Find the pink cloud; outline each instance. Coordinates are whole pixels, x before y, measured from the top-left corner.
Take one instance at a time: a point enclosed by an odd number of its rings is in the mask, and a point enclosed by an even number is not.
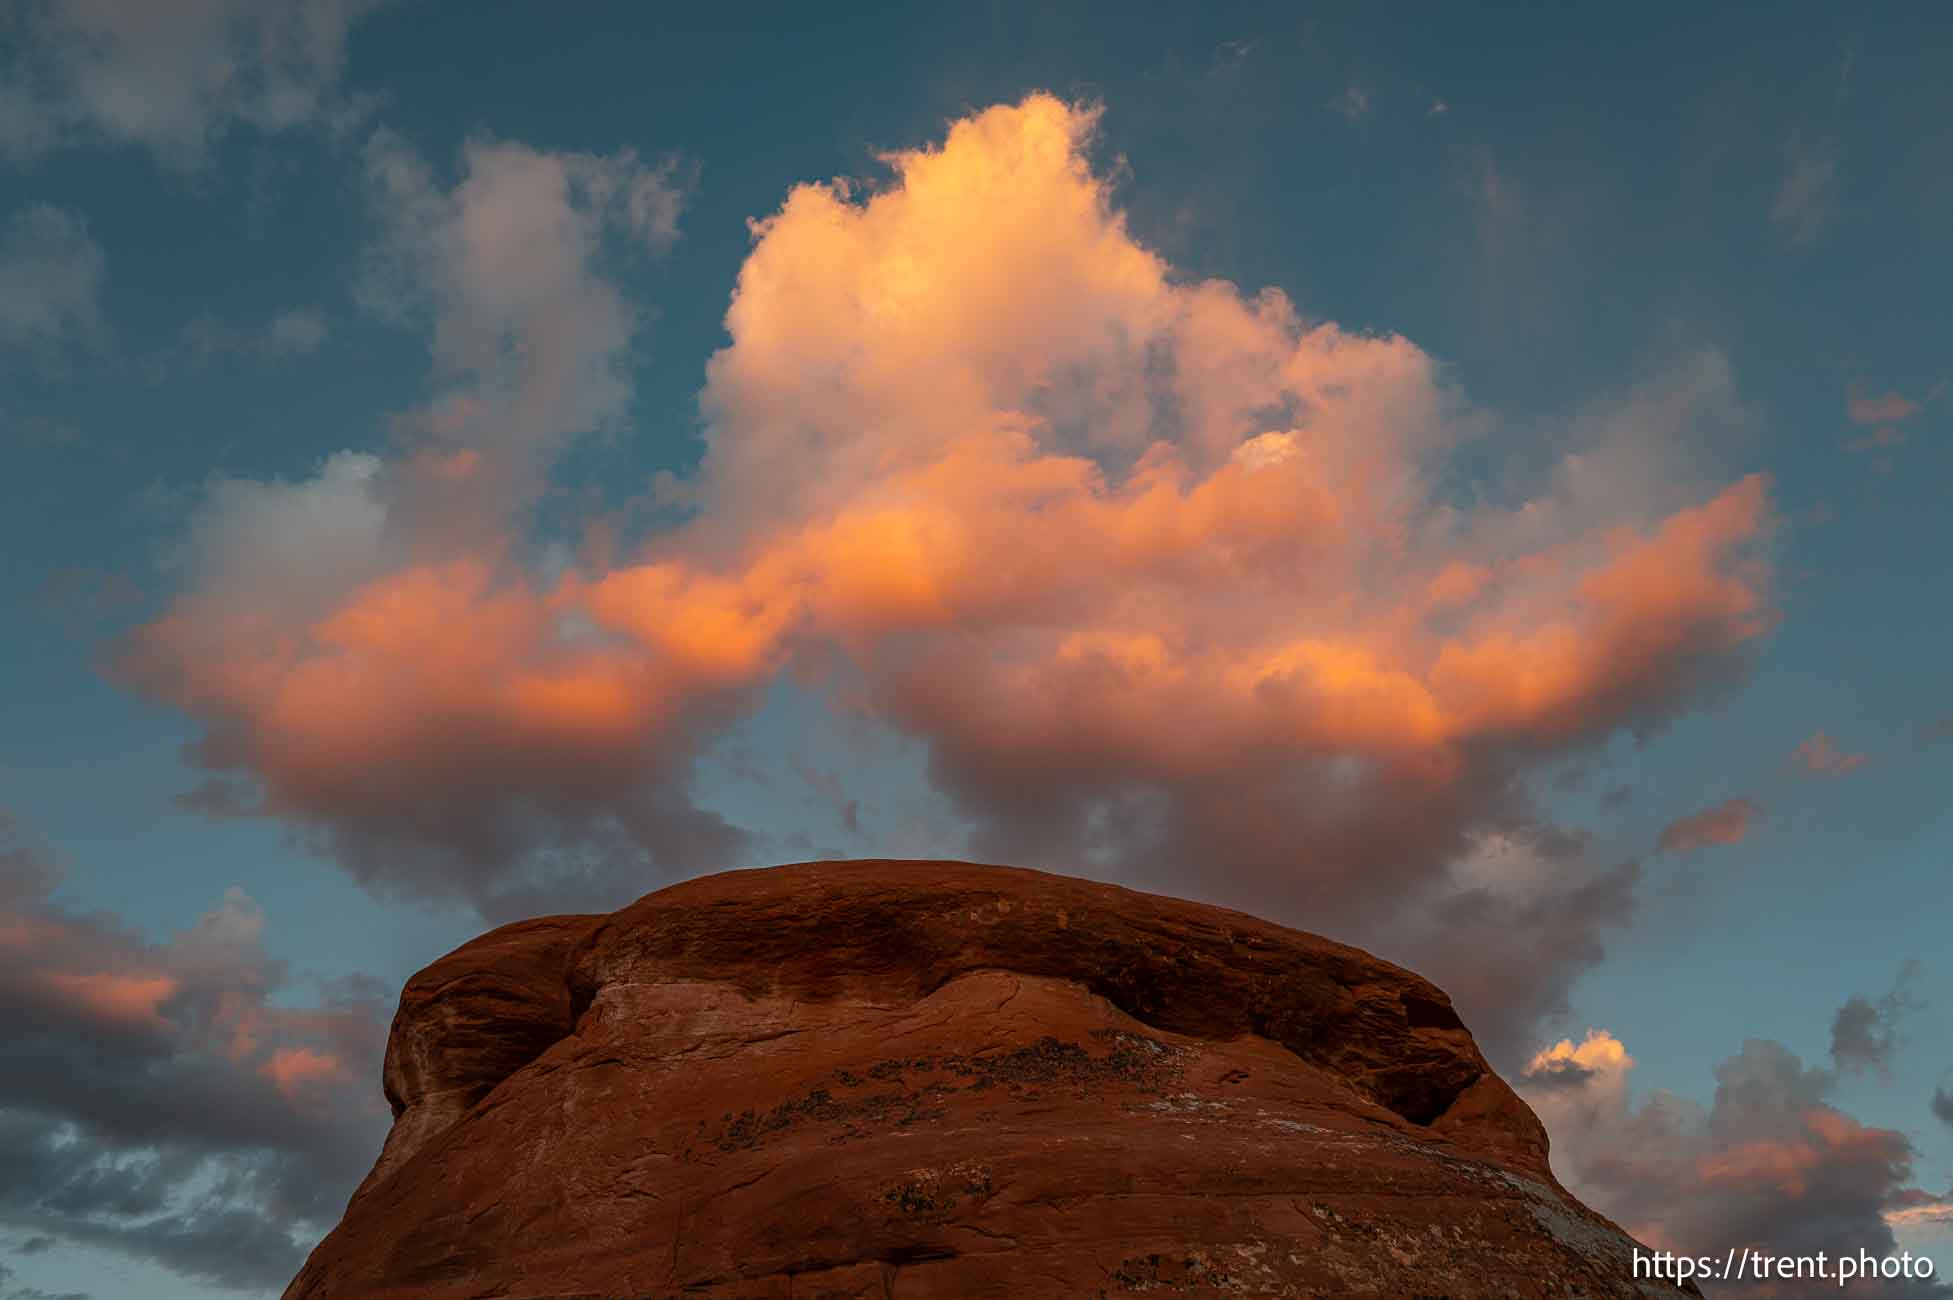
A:
[[[298,483],[214,483],[183,544],[184,594],[128,644],[124,676],[205,723],[198,762],[261,786],[263,809],[310,828],[376,892],[465,897],[498,915],[643,886],[659,873],[730,865],[747,840],[690,798],[690,769],[702,743],[787,675],[838,710],[921,741],[933,784],[960,805],[983,855],[1097,868],[1334,926],[1399,914],[1567,931],[1533,981],[1549,1003],[1563,973],[1593,960],[1597,930],[1624,911],[1630,878],[1581,860],[1455,889],[1449,871],[1494,829],[1525,821],[1519,779],[1533,762],[1664,720],[1736,671],[1775,619],[1764,549],[1774,518],[1766,480],[1691,472],[1686,448],[1741,407],[1724,360],[1700,353],[1568,429],[1566,458],[1508,501],[1462,504],[1443,491],[1445,464],[1477,422],[1437,361],[1411,341],[1310,319],[1282,293],[1187,277],[1134,238],[1093,158],[1098,111],[1039,94],[956,121],[938,145],[888,154],[884,184],[801,184],[755,229],[701,397],[708,446],[698,475],[661,493],[693,514],[636,549],[591,544],[574,563],[528,564],[521,539],[548,463],[578,434],[622,419],[634,314],[602,271],[605,244],[625,231],[615,163],[475,144],[452,190],[396,139],[379,137],[368,153],[388,231],[368,297],[431,325],[440,398],[398,425],[398,455],[341,454]]]
[[[1537,1054],[1519,1081],[1519,1090],[1548,1126],[1555,1170],[1571,1189],[1655,1248],[1719,1256],[1732,1246],[1786,1254],[1870,1250],[1875,1257],[1894,1251],[1893,1225],[1931,1199],[1910,1186],[1915,1154],[1910,1141],[1898,1131],[1865,1125],[1830,1102],[1835,1076],[1809,1068],[1777,1043],[1753,1040],[1716,1068],[1717,1092],[1709,1109],[1659,1089],[1636,1101],[1629,1083],[1636,1062],[1617,1038],[1603,1030],[1590,1030],[1582,1045],[1563,1041]]]
[[[272,1052],[258,1067],[259,1073],[273,1082],[285,1097],[295,1102],[301,1102],[307,1093],[322,1085],[344,1086],[355,1082],[347,1063],[336,1055],[308,1047],[285,1047]]]
[[[80,1014],[114,1024],[166,1031],[175,1027],[160,1013],[160,1006],[183,990],[180,980],[164,975],[151,976],[54,970],[38,972],[38,980],[61,1002]]]
[[[0,813],[0,1021],[7,1026],[7,1068],[0,1071],[0,1111],[33,1121],[10,1140],[10,1158],[19,1172],[10,1191],[11,1223],[32,1222],[36,1233],[158,1258],[166,1267],[230,1288],[280,1285],[299,1265],[297,1241],[321,1231],[337,1216],[383,1135],[387,1113],[376,1084],[385,1036],[385,1010],[363,990],[326,988],[310,998],[263,947],[264,913],[242,890],[231,889],[190,928],[153,941],[105,912],[77,913],[51,901],[56,875],[31,837]],[[201,1230],[212,1218],[227,1226],[220,1242]]]
[[[1907,398],[1895,391],[1889,391],[1881,395],[1868,395],[1853,384],[1847,395],[1847,415],[1853,424],[1863,425],[1895,424],[1913,417],[1921,408],[1920,404]]]
[[[1840,776],[1855,771],[1869,762],[1870,758],[1868,754],[1844,752],[1826,732],[1820,730],[1799,744],[1793,753],[1793,760],[1808,773],[1820,776]]]
[[[1676,854],[1686,854],[1702,847],[1740,843],[1747,837],[1760,810],[1750,799],[1736,798],[1671,822],[1659,834],[1657,844],[1660,851]]]

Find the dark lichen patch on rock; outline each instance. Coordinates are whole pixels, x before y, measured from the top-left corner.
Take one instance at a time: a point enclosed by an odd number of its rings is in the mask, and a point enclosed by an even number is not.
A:
[[[880,1198],[903,1216],[912,1219],[936,1219],[955,1211],[963,1200],[988,1198],[994,1192],[991,1166],[973,1161],[963,1161],[939,1168],[921,1168],[908,1171],[902,1180],[882,1190]]]
[[[841,1125],[845,1131],[829,1140],[839,1142],[858,1135],[859,1127],[905,1127],[942,1117],[941,1106],[932,1104],[944,1090],[876,1093],[865,1097],[838,1099],[822,1087],[761,1113],[751,1110],[722,1116],[719,1130],[707,1141],[722,1153],[753,1150],[770,1139],[786,1135],[796,1127],[812,1124]]]
[[[1109,1278],[1111,1294],[1149,1293],[1188,1293],[1199,1290],[1234,1292],[1246,1289],[1209,1251],[1196,1251],[1168,1257],[1157,1253],[1123,1259]]]

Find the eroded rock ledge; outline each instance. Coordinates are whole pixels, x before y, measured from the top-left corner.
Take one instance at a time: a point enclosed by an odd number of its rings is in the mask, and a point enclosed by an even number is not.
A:
[[[1001,1297],[1440,1295],[1457,1297],[1682,1294],[1631,1280],[1628,1238],[1553,1181],[1539,1121],[1487,1065],[1441,989],[1364,952],[1233,912],[1032,871],[953,862],[811,863],[713,876],[659,891],[609,916],[547,917],[496,929],[432,964],[405,986],[388,1045],[384,1085],[396,1122],[375,1168],[285,1295],[287,1300],[648,1300],[652,1297]]]

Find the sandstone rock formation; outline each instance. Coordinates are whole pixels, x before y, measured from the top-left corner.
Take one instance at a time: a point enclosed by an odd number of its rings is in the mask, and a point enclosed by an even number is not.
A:
[[[427,967],[403,991],[384,1070],[396,1122],[376,1167],[286,1293],[287,1300],[647,1300],[652,1297],[1002,1298],[1168,1296],[1606,1296],[1683,1294],[1631,1278],[1629,1238],[1562,1190],[1549,1172],[1541,1124],[1486,1063],[1440,989],[1360,951],[1233,912],[1043,873],[954,862],[814,863],[718,875],[667,888],[609,916],[552,917],[499,928]]]

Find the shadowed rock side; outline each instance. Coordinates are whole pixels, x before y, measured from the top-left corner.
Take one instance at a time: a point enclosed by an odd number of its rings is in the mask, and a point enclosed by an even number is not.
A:
[[[1464,1297],[1681,1295],[1631,1277],[1629,1238],[1564,1192],[1548,1171],[1542,1126],[1484,1060],[1442,990],[1363,952],[1233,912],[1032,871],[946,862],[813,863],[714,876],[663,889],[607,917],[550,917],[497,929],[436,962],[407,983],[392,1029],[384,1078],[397,1120],[375,1169],[285,1294],[287,1300],[647,1300],[652,1297],[841,1298],[1414,1295]]]

